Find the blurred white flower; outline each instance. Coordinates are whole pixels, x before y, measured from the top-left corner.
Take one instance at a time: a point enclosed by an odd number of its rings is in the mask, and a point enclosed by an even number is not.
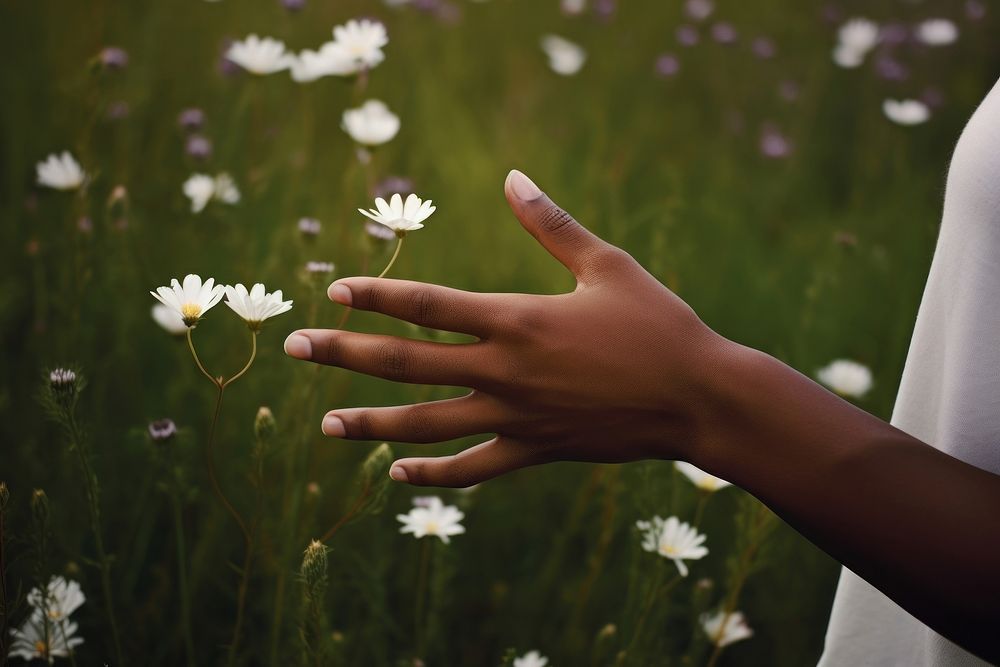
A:
[[[369,100],[360,107],[344,111],[342,118],[342,127],[357,143],[367,146],[375,146],[386,143],[396,136],[400,128],[400,119],[382,102],[378,100]]]
[[[374,221],[394,231],[398,237],[410,231],[421,229],[425,225],[421,224],[437,209],[432,204],[431,200],[422,201],[416,194],[410,194],[404,202],[398,193],[393,195],[388,203],[381,197],[375,199],[377,210],[373,209],[366,210],[358,209],[360,213]]]
[[[513,661],[513,667],[546,667],[548,664],[548,658],[544,656],[537,650],[533,650],[520,657],[516,657]]]
[[[911,99],[903,100],[898,100],[886,99],[883,104],[883,111],[888,119],[898,124],[908,126],[921,124],[930,119],[930,109],[926,104],[918,100]]]
[[[249,72],[260,75],[271,74],[289,68],[292,63],[294,57],[286,51],[285,43],[269,37],[259,38],[256,34],[252,34],[240,41],[234,41],[225,54],[226,58]]]
[[[82,592],[80,585],[75,581],[68,581],[62,577],[53,577],[47,585],[47,592],[44,596],[42,592],[38,587],[32,589],[27,596],[28,604],[46,616],[51,621],[59,621],[65,619],[84,603],[86,599]]]
[[[11,630],[10,654],[28,661],[43,659],[50,662],[53,657],[69,657],[75,648],[85,641],[75,635],[78,629],[77,623],[66,620],[54,622],[44,620],[40,611],[35,610],[21,628]]]
[[[838,32],[839,43],[848,48],[863,54],[868,52],[877,44],[879,35],[879,27],[877,23],[865,18],[853,18],[842,25]]]
[[[950,20],[941,18],[925,20],[917,26],[915,33],[918,40],[926,45],[935,46],[940,46],[952,44],[958,39],[959,33],[957,26]]]
[[[63,151],[60,155],[50,154],[45,161],[37,163],[36,168],[38,185],[60,190],[71,190],[80,187],[87,176],[79,164],[68,151]]]
[[[290,69],[291,76],[296,82],[303,83],[310,82],[325,76],[342,76],[355,73],[357,69],[352,59],[346,55],[345,50],[334,41],[324,43],[318,50],[304,50],[292,58]]]
[[[688,570],[684,560],[694,560],[703,558],[708,553],[708,549],[703,546],[706,536],[698,533],[696,529],[686,523],[680,522],[678,518],[673,516],[665,520],[658,516],[654,516],[650,521],[637,521],[636,525],[643,533],[642,548],[647,551],[656,553],[671,560],[676,564],[681,576],[687,576]]]
[[[562,12],[568,15],[580,15],[586,8],[586,0],[561,0],[560,6]]]
[[[246,322],[252,331],[258,331],[262,323],[270,318],[289,311],[293,305],[293,301],[283,301],[283,295],[281,289],[271,293],[267,293],[264,285],[260,283],[255,283],[249,292],[242,283],[235,286],[225,286],[226,299],[225,304]]]
[[[728,482],[703,471],[692,464],[680,461],[675,461],[675,468],[691,481],[698,489],[708,492],[713,492],[732,485]]]
[[[215,200],[231,204],[239,203],[240,193],[231,176],[224,172],[213,177],[203,174],[194,174],[186,180],[183,186],[183,192],[191,201],[191,209],[194,214],[202,211],[210,201]]]
[[[714,10],[714,3],[710,0],[688,0],[685,4],[685,11],[690,18],[700,21],[709,17]]]
[[[385,56],[382,49],[389,41],[385,26],[380,22],[367,19],[352,19],[343,25],[334,27],[333,32],[334,41],[329,45],[329,56],[339,61],[338,74],[345,75],[354,74],[363,70],[370,70],[383,61]]]
[[[586,51],[580,46],[570,41],[556,35],[545,35],[541,41],[541,46],[548,57],[550,68],[559,75],[570,76],[576,74],[583,66],[587,57]]]
[[[817,379],[822,383],[838,394],[849,397],[860,398],[872,388],[873,384],[872,374],[869,368],[855,361],[841,359],[832,362],[817,372]]]
[[[399,514],[396,518],[403,524],[400,533],[411,533],[418,539],[427,536],[437,536],[445,543],[449,543],[451,536],[465,533],[465,528],[460,523],[465,515],[454,505],[445,506],[439,497],[427,497],[421,506],[416,506],[407,514]]]
[[[727,616],[722,610],[714,614],[703,614],[700,619],[703,630],[715,646],[725,646],[753,636],[753,631],[747,624],[744,615],[738,611],[733,611]]]
[[[189,274],[184,278],[183,285],[176,279],[172,279],[170,287],[162,286],[157,288],[156,292],[149,292],[159,301],[179,314],[187,327],[193,327],[205,313],[219,302],[225,294],[225,285],[214,285],[214,279],[210,278],[203,283],[199,275]]]
[[[838,42],[833,52],[833,61],[839,66],[845,68],[854,68],[861,65],[865,57],[876,45],[879,39],[879,27],[877,23],[864,18],[853,18],[842,25],[838,32]]]
[[[151,315],[155,322],[168,333],[172,335],[180,335],[185,334],[188,327],[184,322],[180,314],[175,310],[160,303],[152,305]]]

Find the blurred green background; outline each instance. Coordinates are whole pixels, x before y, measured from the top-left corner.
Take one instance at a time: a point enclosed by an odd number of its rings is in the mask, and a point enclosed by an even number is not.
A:
[[[244,664],[291,664],[298,660],[294,574],[303,548],[344,513],[359,463],[372,447],[322,438],[319,420],[331,406],[387,405],[454,395],[460,390],[403,386],[292,362],[280,350],[286,333],[307,324],[334,327],[343,310],[325,300],[325,283],[302,276],[305,261],[335,261],[338,276],[378,272],[391,250],[367,240],[356,207],[371,205],[366,173],[339,121],[343,110],[360,102],[355,84],[331,78],[298,85],[285,73],[258,77],[219,66],[227,41],[253,33],[281,38],[291,49],[318,48],[335,25],[363,15],[381,19],[390,33],[386,61],[372,71],[364,98],[380,98],[403,119],[399,136],[375,152],[371,175],[412,178],[417,193],[439,206],[426,228],[410,237],[391,275],[479,291],[556,292],[573,289],[571,277],[525,234],[506,206],[501,188],[508,169],[520,168],[592,231],[626,249],[722,334],[770,353],[810,375],[833,358],[853,358],[872,368],[876,387],[859,405],[888,419],[934,245],[950,151],[969,115],[1000,73],[998,6],[981,18],[956,0],[819,2],[721,0],[703,23],[685,16],[682,2],[597,2],[571,17],[553,0],[422,3],[392,9],[378,2],[310,0],[294,13],[275,0],[68,2],[0,1],[0,212],[0,382],[0,477],[11,489],[12,554],[26,531],[30,490],[43,487],[53,502],[54,569],[80,581],[92,602],[80,610],[80,664],[99,664],[110,656],[77,471],[56,428],[47,423],[35,399],[44,370],[75,363],[89,379],[79,410],[93,447],[126,652],[135,664],[180,664],[173,533],[154,448],[144,435],[149,420],[171,416],[183,430],[176,446],[195,492],[184,501],[200,663],[220,663],[231,627],[241,539],[206,485],[200,452],[211,416],[212,388],[196,371],[184,346],[152,322],[148,291],[186,273],[283,289],[297,307],[265,327],[256,366],[227,393],[216,452],[223,485],[243,508],[254,503],[247,480],[255,414],[260,404],[272,407],[280,430],[265,473],[261,556],[250,586]],[[425,660],[428,665],[496,665],[507,648],[541,650],[556,665],[606,664],[627,641],[633,595],[656,558],[639,550],[634,523],[655,513],[691,520],[696,492],[664,461],[613,467],[562,464],[522,471],[465,493],[441,492],[465,511],[467,533],[435,548]],[[420,546],[392,518],[422,492],[395,486],[384,512],[350,525],[331,541],[328,617],[341,664],[392,665],[413,657],[413,584]],[[839,566],[783,524],[768,539],[765,562],[746,584],[740,603],[756,636],[726,649],[720,665],[808,665],[819,654]],[[907,41],[889,53],[908,73],[887,79],[876,65],[882,46],[859,70],[838,69],[830,59],[838,26],[851,15],[908,26],[930,17],[949,17],[961,30],[955,45],[933,48]],[[691,582],[710,577],[722,597],[728,558],[740,540],[733,518],[747,501],[731,488],[712,497],[703,523],[711,554],[692,564]],[[202,357],[211,369],[230,374],[246,359],[246,328],[219,306],[196,331]],[[691,602],[682,597],[655,610],[643,664],[670,664],[692,634]],[[243,194],[241,203],[192,214],[180,186],[195,171],[232,173]],[[84,196],[39,189],[34,182],[34,163],[68,148],[93,178]],[[548,68],[538,40],[546,32],[564,36],[584,46],[589,58],[577,76],[560,77]],[[188,106],[203,109],[213,154],[202,161],[187,154],[177,115]],[[881,112],[885,98],[923,98],[932,104],[931,121],[911,128],[892,124]],[[350,329],[438,337],[377,316],[354,313]],[[93,60],[108,45],[127,51],[127,67],[109,70]],[[392,445],[397,455],[452,452],[469,442],[435,446]],[[30,587],[31,563],[15,557],[8,577]],[[323,231],[312,241],[299,234],[299,217],[320,219]],[[717,43],[712,27],[723,21],[736,29],[735,43]],[[685,48],[675,34],[682,24],[696,29],[700,43]],[[772,58],[753,52],[760,36],[776,46]],[[283,621],[274,624],[275,599],[288,595]],[[595,640],[608,623],[618,626],[615,638]]]

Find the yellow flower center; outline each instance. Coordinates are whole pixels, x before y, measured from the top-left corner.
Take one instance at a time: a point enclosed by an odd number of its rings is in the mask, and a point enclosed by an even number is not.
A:
[[[437,534],[439,530],[439,525],[435,522],[431,521],[426,524],[425,528],[428,534]]]
[[[51,609],[48,613],[49,618],[53,620],[59,620],[62,615],[58,609]]]
[[[43,656],[48,656],[48,646],[45,641],[40,640],[36,640],[34,646],[36,653]]]
[[[678,555],[679,551],[672,545],[661,545],[659,550],[662,555],[666,557],[673,557]]]
[[[192,319],[197,320],[201,313],[201,307],[199,304],[191,303],[187,303],[182,306],[181,311],[182,316],[185,320]]]

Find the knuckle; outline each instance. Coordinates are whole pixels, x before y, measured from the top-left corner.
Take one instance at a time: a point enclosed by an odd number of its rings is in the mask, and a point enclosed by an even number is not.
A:
[[[380,373],[387,379],[398,381],[403,381],[409,378],[412,365],[412,354],[402,345],[395,342],[386,342],[379,345],[376,352]]]
[[[366,440],[377,439],[375,434],[377,428],[375,418],[371,412],[364,410],[356,414],[346,426],[345,430],[347,431],[351,439]]]
[[[618,272],[623,272],[635,266],[636,261],[629,253],[622,249],[611,245],[607,245],[596,251],[592,259],[592,264],[597,267],[602,267],[605,271]]]
[[[438,303],[432,292],[426,289],[421,289],[413,294],[411,305],[413,319],[414,323],[423,325],[432,321],[438,309]]]
[[[541,229],[550,234],[561,234],[572,230],[575,224],[573,217],[558,205],[552,204],[541,213],[538,219],[538,224]]]
[[[374,311],[380,311],[386,300],[385,290],[372,284],[367,284],[361,291],[359,302],[360,306],[367,310]]]
[[[326,339],[325,343],[321,348],[323,356],[322,361],[328,364],[337,364],[342,354],[342,342],[339,335],[335,332],[330,332]]]
[[[401,421],[404,421],[406,425],[406,433],[405,438],[408,442],[421,443],[429,443],[439,441],[435,420],[424,410],[417,408],[412,408],[407,410]]]

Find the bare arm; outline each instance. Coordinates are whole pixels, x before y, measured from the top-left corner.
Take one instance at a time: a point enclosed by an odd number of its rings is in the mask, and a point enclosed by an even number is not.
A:
[[[505,185],[509,202],[525,228],[578,278],[577,290],[564,295],[478,294],[407,281],[349,278],[334,283],[328,292],[335,302],[400,318],[423,326],[471,334],[477,342],[453,345],[340,331],[304,330],[289,335],[285,350],[292,356],[399,381],[468,387],[473,391],[461,398],[407,406],[331,410],[323,420],[324,433],[349,439],[437,442],[479,433],[497,436],[451,457],[400,459],[390,470],[394,479],[419,485],[468,486],[522,467],[558,460],[619,462],[650,458],[687,460],[752,492],[802,533],[941,634],[987,659],[1000,660],[1000,510],[1000,478],[946,455],[841,400],[777,360],[717,336],[684,303],[640,267],[629,255],[590,234],[518,172],[513,172]]]

